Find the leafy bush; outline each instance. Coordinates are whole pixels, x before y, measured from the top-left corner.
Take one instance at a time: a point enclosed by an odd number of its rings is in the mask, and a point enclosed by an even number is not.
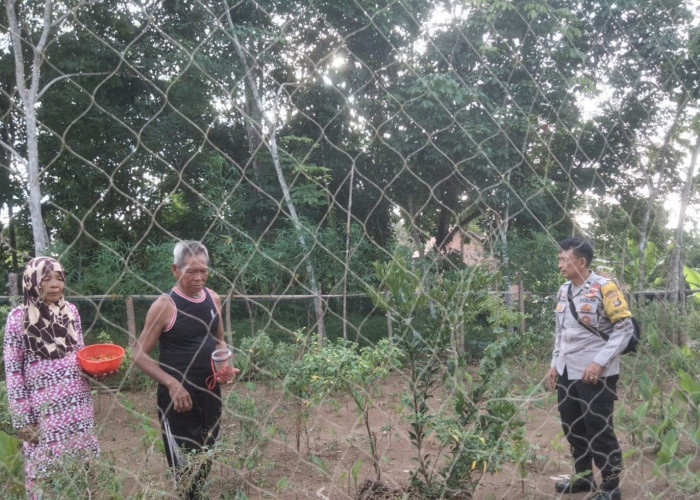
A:
[[[9,407],[8,399],[7,394],[6,383],[4,380],[0,382],[0,431],[5,431],[13,434],[12,428],[12,424],[11,413]]]
[[[137,367],[133,360],[133,352],[131,347],[127,346],[125,352],[122,362],[117,373],[106,378],[104,382],[107,385],[118,385],[120,390],[131,391],[140,391],[149,389],[157,386],[156,382]]]
[[[16,499],[23,499],[25,495],[24,472],[21,444],[19,440],[0,430],[0,482],[3,486],[1,491],[4,498],[9,500]]]
[[[688,314],[684,319],[684,329],[686,336],[690,341],[694,341],[697,347],[700,342],[700,311],[692,310]]]
[[[465,490],[472,492],[485,472],[497,472],[505,461],[517,458],[514,451],[523,448],[525,423],[513,398],[508,399],[513,381],[504,363],[505,356],[513,353],[519,339],[501,329],[499,338],[489,345],[482,360],[477,374],[473,375],[463,368],[458,370],[448,379],[451,392],[455,394],[454,413],[440,416],[435,423],[436,435],[442,446],[449,448],[447,461],[440,471],[444,484],[444,489],[453,494]],[[440,491],[441,497],[445,491]]]
[[[3,332],[3,337],[4,335],[4,330],[8,314],[10,310],[11,309],[9,305],[4,305],[0,306],[0,327],[2,328]]]
[[[463,494],[470,495],[483,473],[496,471],[505,460],[511,458],[511,450],[522,449],[524,422],[518,416],[518,408],[507,398],[511,385],[504,358],[521,339],[508,333],[507,327],[515,325],[521,319],[488,291],[497,283],[498,276],[481,267],[433,274],[428,270],[417,269],[404,255],[397,253],[391,262],[374,264],[382,289],[367,289],[377,307],[388,312],[397,330],[397,341],[405,355],[409,384],[402,397],[410,430],[409,434],[416,451],[417,470],[411,476],[412,484],[424,498],[441,498]],[[445,412],[431,409],[428,402],[442,382],[441,376],[446,376],[448,388],[455,394],[453,411]],[[478,376],[472,376],[466,363],[476,358],[467,345],[484,345]],[[426,443],[431,436],[438,440],[440,447],[436,453],[427,452]],[[437,474],[434,464],[444,451],[446,462]]]
[[[122,489],[124,478],[115,466],[113,461],[103,456],[98,460],[87,460],[77,457],[66,456],[60,461],[55,463],[52,469],[46,477],[37,480],[35,487],[40,491],[41,498],[49,498],[59,500],[72,500],[78,498],[123,498]]]
[[[274,421],[276,417],[275,413],[271,412],[268,404],[236,391],[231,391],[223,395],[224,403],[223,413],[229,417],[226,421],[230,422],[228,427],[222,428],[217,441],[212,451],[217,461],[234,471],[232,477],[228,476],[223,489],[229,496],[222,495],[222,498],[248,498],[239,496],[245,491],[247,485],[251,480],[250,475],[260,475],[254,480],[263,480],[263,471],[265,459],[265,450],[276,431]],[[252,382],[249,387],[254,388]]]
[[[698,352],[687,346],[675,346],[660,334],[654,325],[647,325],[645,329],[645,348],[634,357],[623,357],[622,381],[627,388],[632,400],[638,403],[630,410],[622,406],[619,411],[619,425],[630,435],[633,445],[646,449],[652,449],[656,452],[653,473],[669,483],[678,491],[694,494],[700,489],[700,474],[693,470],[692,464],[700,453],[700,374]]]
[[[373,391],[376,387],[376,383],[389,375],[392,369],[396,369],[403,354],[389,339],[383,339],[374,347],[360,347],[355,343],[339,340],[335,342],[327,342],[322,346],[316,344],[296,363],[292,366],[285,380],[285,390],[301,400],[317,404],[325,398],[339,393],[350,396],[363,420],[368,441],[369,451],[378,481],[381,479],[376,434],[371,430],[369,417],[373,404]]]
[[[242,338],[240,348],[234,359],[234,363],[241,372],[240,377],[245,380],[258,379],[283,379],[298,355],[299,347],[296,343],[282,342],[273,342],[266,332],[260,332],[252,337]]]
[[[121,241],[103,241],[99,242],[99,247],[91,249],[91,257],[86,265],[84,263],[85,257],[82,246],[68,245],[70,246],[58,245],[55,249],[56,253],[62,255],[61,260],[68,274],[67,283],[79,294],[114,294],[118,295],[133,294],[138,295],[159,293],[170,288],[172,281],[171,267],[173,243],[147,244],[133,248]]]
[[[4,380],[5,376],[4,365],[4,339],[5,327],[7,319],[8,314],[10,310],[10,306],[0,306],[0,360],[2,365],[2,369],[0,369],[0,379]]]

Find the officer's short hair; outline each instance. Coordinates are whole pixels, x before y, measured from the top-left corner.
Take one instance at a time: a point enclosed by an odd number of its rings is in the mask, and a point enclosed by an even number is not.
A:
[[[559,242],[559,246],[562,251],[573,250],[573,254],[577,257],[584,257],[586,260],[586,267],[589,267],[593,259],[594,252],[591,244],[586,240],[580,237],[572,236],[564,239]]]

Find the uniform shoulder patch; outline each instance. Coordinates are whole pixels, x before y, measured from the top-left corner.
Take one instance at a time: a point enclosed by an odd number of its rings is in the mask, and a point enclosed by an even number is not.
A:
[[[632,316],[624,296],[617,285],[614,281],[609,281],[601,286],[601,292],[605,311],[611,323],[613,324],[622,319]]]

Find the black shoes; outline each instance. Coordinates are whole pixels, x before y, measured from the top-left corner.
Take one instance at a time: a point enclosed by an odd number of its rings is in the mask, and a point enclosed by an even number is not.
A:
[[[593,491],[596,489],[596,485],[592,475],[583,477],[582,477],[573,482],[569,481],[563,482],[555,482],[555,491],[558,493],[565,493],[570,494],[587,491]],[[606,499],[600,499],[596,498],[595,500],[608,500]]]
[[[608,491],[599,491],[595,494],[587,498],[586,500],[621,500],[621,493],[619,489],[615,489]]]

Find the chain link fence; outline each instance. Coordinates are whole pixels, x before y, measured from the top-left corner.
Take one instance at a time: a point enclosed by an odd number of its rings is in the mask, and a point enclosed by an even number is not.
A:
[[[80,309],[87,344],[106,340],[132,347],[152,300],[171,289],[173,243],[190,238],[205,243],[211,256],[208,286],[222,297],[226,340],[242,373],[237,383],[224,389],[222,433],[207,458],[214,464],[206,488],[210,498],[556,498],[553,483],[573,470],[554,395],[543,387],[554,342],[558,240],[572,234],[584,234],[595,245],[594,269],[617,280],[645,331],[639,354],[623,357],[614,420],[623,451],[622,495],[627,498],[691,498],[700,495],[699,458],[698,309],[693,291],[700,287],[696,174],[700,85],[700,31],[697,1],[442,0],[128,1],[7,1],[0,17],[0,117],[0,250],[2,282],[13,282],[31,255],[55,255],[67,269],[66,294]],[[96,422],[102,453],[86,476],[80,463],[66,463],[70,473],[44,485],[53,497],[167,498],[175,495],[161,450],[153,383],[137,369],[130,348],[119,373],[94,387]],[[9,451],[0,457],[6,498],[24,491]],[[3,322],[16,288],[3,297]],[[0,422],[13,435],[6,408]]]

